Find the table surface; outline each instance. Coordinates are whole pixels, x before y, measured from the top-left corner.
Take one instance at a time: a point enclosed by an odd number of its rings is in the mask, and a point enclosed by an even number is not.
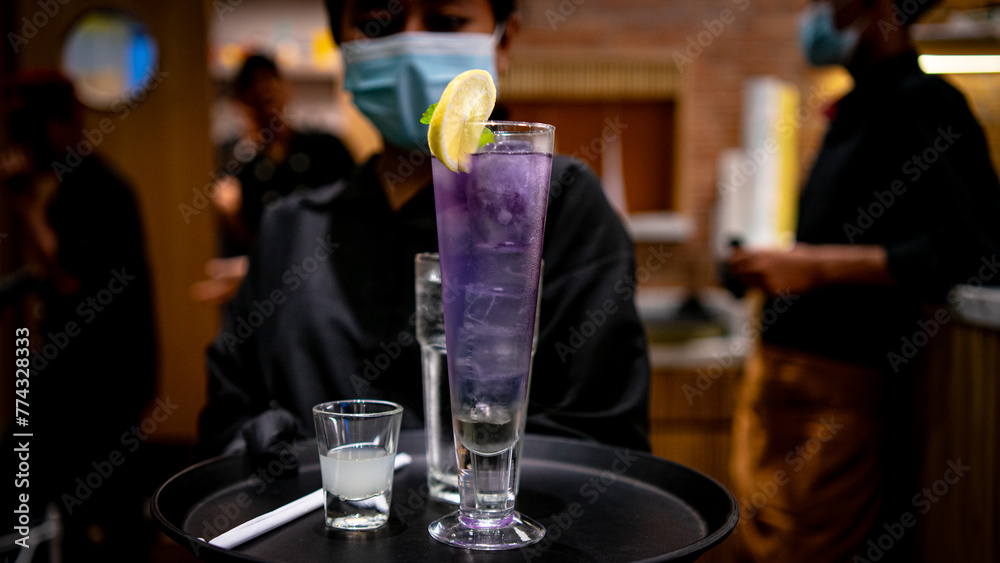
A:
[[[164,483],[153,497],[152,513],[163,531],[203,561],[309,562],[314,561],[535,561],[693,561],[726,538],[736,525],[739,510],[733,496],[715,481],[691,469],[649,454],[574,440],[532,435],[525,436],[517,510],[543,524],[548,532],[541,542],[520,550],[489,552],[464,550],[438,543],[427,534],[428,524],[458,508],[427,497],[423,432],[403,431],[398,450],[411,454],[413,462],[395,473],[389,523],[378,531],[362,532],[326,530],[321,508],[233,549],[223,550],[202,541],[320,488],[321,479],[315,442],[290,443],[286,454],[270,460],[252,460],[243,455],[222,456],[188,468]],[[293,452],[298,456],[297,469],[287,470]]]

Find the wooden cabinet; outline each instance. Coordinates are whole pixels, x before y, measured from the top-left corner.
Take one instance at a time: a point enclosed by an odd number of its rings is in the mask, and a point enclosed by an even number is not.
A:
[[[650,393],[650,438],[654,454],[689,467],[713,478],[731,491],[728,468],[733,404],[741,367],[736,366],[716,372],[710,365],[699,368],[653,368]],[[735,533],[701,558],[698,562],[713,563],[733,563],[738,542]],[[719,375],[714,380],[708,373]]]

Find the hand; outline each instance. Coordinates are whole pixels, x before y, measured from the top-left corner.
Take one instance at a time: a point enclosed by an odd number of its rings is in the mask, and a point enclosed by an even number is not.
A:
[[[775,295],[779,292],[801,295],[825,286],[836,285],[858,285],[891,286],[897,283],[889,271],[885,248],[877,245],[812,245],[798,242],[790,251],[777,251],[773,250],[751,251],[737,249],[729,259],[727,265],[733,275],[749,286],[760,288],[769,295]]]
[[[30,213],[35,205],[35,199],[32,194],[32,187],[31,168],[28,154],[18,146],[11,146],[0,151],[0,183],[7,193],[12,208],[22,216]]]
[[[236,256],[238,257],[213,259],[206,264],[205,272],[209,279],[198,282],[191,286],[190,293],[193,300],[201,302],[224,303],[236,294],[247,272],[249,263],[247,256]]]
[[[226,219],[238,217],[242,204],[241,182],[235,177],[226,175],[217,179],[212,196],[212,202],[217,211]]]
[[[50,173],[33,173],[29,164],[29,157],[15,147],[0,154],[0,181],[8,190],[8,200],[12,208],[19,215],[24,227],[25,256],[32,268],[36,279],[51,283],[60,295],[74,295],[80,290],[81,282],[76,276],[65,270],[59,260],[59,237],[48,217],[48,209],[59,188],[59,182],[55,175]]]
[[[48,207],[58,191],[59,187],[59,181],[55,174],[48,172],[38,172],[33,170],[30,155],[26,153],[19,147],[10,147],[0,152],[0,185],[3,185],[9,195],[11,207],[28,221],[46,217]]]
[[[775,295],[781,292],[798,295],[812,291],[823,284],[823,261],[825,252],[819,247],[806,244],[798,244],[789,251],[775,250],[746,250],[738,247],[728,260],[727,265],[731,273],[747,286],[760,288],[768,295]]]
[[[0,151],[0,182],[4,182],[10,178],[28,173],[30,169],[28,155],[19,147],[13,146]]]

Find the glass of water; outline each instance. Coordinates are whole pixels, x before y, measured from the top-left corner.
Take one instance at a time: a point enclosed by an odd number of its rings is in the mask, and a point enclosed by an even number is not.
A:
[[[456,505],[460,503],[457,459],[451,409],[442,295],[439,253],[419,253],[415,256],[416,294],[416,335],[421,348],[425,422],[427,472],[429,494],[433,498]],[[532,341],[532,361],[537,350],[542,281],[540,273],[539,287]],[[523,442],[519,441],[515,451],[511,471],[513,476],[515,495],[518,489],[520,452]],[[524,418],[519,433],[524,434]],[[532,370],[529,366],[529,389]]]
[[[328,528],[351,530],[365,530],[379,528],[388,521],[395,459],[403,409],[399,404],[386,401],[366,400],[341,400],[314,405],[313,412],[325,499],[325,522]]]
[[[427,475],[430,497],[454,504],[459,504],[458,470],[452,423],[442,300],[439,258],[437,253],[420,253],[415,256],[416,292],[416,336],[421,348],[426,440]]]

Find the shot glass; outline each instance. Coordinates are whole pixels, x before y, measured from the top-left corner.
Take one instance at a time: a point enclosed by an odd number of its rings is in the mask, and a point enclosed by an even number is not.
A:
[[[400,405],[392,402],[371,400],[343,400],[323,403],[313,407],[313,411],[324,492],[325,523],[328,528],[347,530],[367,530],[379,528],[388,521],[391,499],[394,464],[403,410]]]
[[[450,397],[439,257],[438,253],[420,253],[415,256],[416,292],[416,337],[421,348],[427,469],[427,480],[430,497],[449,503],[459,505],[458,470]],[[512,472],[515,493],[519,487],[518,463],[522,445],[519,441],[514,457]],[[532,360],[538,343],[538,315],[536,310],[536,320],[532,344]],[[522,426],[519,434],[525,433]],[[541,293],[539,289],[539,306]]]

